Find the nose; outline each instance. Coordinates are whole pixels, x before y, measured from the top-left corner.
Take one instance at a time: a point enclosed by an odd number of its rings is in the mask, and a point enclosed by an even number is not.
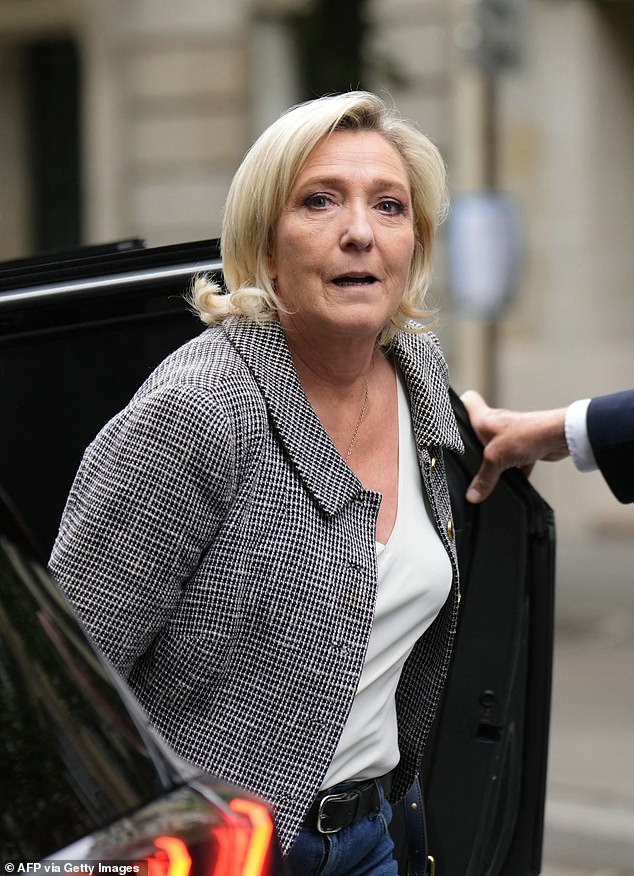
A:
[[[342,248],[353,248],[361,250],[366,249],[372,246],[374,242],[374,232],[368,212],[367,207],[363,204],[351,204],[343,214],[344,221],[341,238],[341,244]]]

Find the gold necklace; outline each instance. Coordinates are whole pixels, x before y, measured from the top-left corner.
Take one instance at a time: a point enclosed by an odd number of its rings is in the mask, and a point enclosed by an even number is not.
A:
[[[347,462],[351,454],[356,442],[360,428],[367,412],[368,400],[368,384],[367,379],[364,379],[365,389],[364,401],[363,402],[358,420],[352,438],[345,455],[345,461]]]

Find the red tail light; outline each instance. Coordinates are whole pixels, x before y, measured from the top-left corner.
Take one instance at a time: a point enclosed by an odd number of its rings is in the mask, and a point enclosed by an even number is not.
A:
[[[273,835],[273,824],[268,810],[261,804],[254,801],[242,798],[238,798],[231,801],[230,806],[233,811],[243,814],[248,818],[251,826],[247,839],[244,860],[240,876],[261,876],[265,871],[265,867]]]
[[[270,812],[264,804],[246,796],[224,795],[224,801],[211,793],[205,784],[196,785],[198,789],[182,788],[151,804],[146,808],[100,832],[55,854],[52,859],[98,861],[103,863],[102,872],[108,871],[116,876],[246,876],[274,876],[283,872]]]
[[[153,852],[145,857],[148,869],[147,876],[269,876],[271,872],[269,859],[273,837],[273,823],[268,810],[263,804],[248,798],[241,797],[232,799],[228,806],[232,813],[209,826],[208,831],[201,831],[199,822],[174,836],[160,836],[153,839]]]
[[[166,836],[162,836],[154,839],[155,854],[147,858],[148,876],[190,876],[192,861],[185,843],[181,838]]]

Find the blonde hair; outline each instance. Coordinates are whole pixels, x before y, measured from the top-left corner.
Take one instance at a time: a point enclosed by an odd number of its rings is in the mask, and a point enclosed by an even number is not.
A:
[[[356,91],[338,95],[322,97],[291,108],[265,130],[246,154],[234,177],[227,196],[221,236],[221,248],[226,294],[207,276],[195,278],[190,301],[204,323],[212,325],[232,314],[240,314],[256,320],[271,319],[283,308],[268,272],[268,258],[276,224],[300,170],[318,142],[333,132],[342,130],[379,132],[400,153],[409,174],[414,215],[415,247],[407,285],[398,310],[378,338],[379,343],[387,347],[398,329],[411,328],[412,319],[420,330],[432,314],[422,309],[431,278],[433,245],[437,226],[444,217],[448,203],[445,166],[439,151],[429,139],[412,124],[403,119],[377,96],[367,92]]]

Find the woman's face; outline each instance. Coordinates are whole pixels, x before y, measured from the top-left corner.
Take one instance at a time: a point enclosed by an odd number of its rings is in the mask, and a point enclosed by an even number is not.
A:
[[[304,164],[292,189],[276,226],[269,264],[270,275],[275,282],[278,295],[291,314],[280,313],[282,326],[316,335],[322,334],[374,339],[398,308],[407,282],[415,245],[414,222],[408,173],[400,154],[381,134],[371,131],[339,131],[318,143]]]

